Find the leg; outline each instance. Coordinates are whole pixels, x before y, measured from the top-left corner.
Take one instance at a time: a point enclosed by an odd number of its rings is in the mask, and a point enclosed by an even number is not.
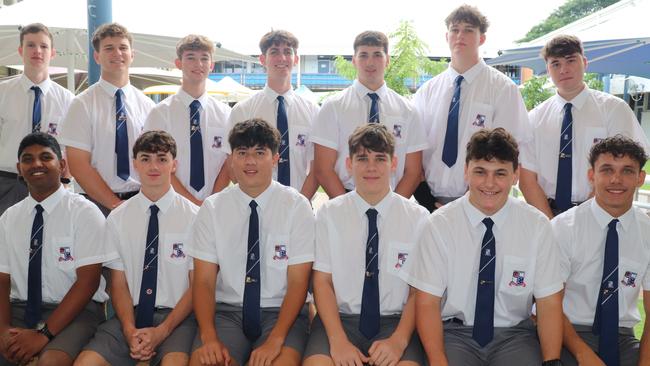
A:
[[[449,366],[482,366],[486,363],[482,358],[480,353],[477,349],[477,345],[472,338],[472,327],[465,326],[452,322],[443,322],[444,332],[444,346]]]
[[[163,356],[161,363],[161,366],[183,366],[188,365],[189,357],[187,353],[181,352],[170,352]]]
[[[79,355],[75,361],[73,366],[110,366],[110,364],[98,353],[94,351],[84,350]]]
[[[273,366],[299,366],[301,359],[301,355],[298,351],[291,347],[284,346],[278,356],[272,363]]]
[[[526,366],[539,366],[542,362],[542,358],[540,346],[536,332],[536,328],[530,318],[511,328],[495,328],[495,338],[489,346],[489,366],[511,366],[515,361],[517,365]]]
[[[73,360],[66,352],[58,350],[47,350],[40,355],[37,366],[68,366],[73,364]]]
[[[304,366],[334,366],[334,364],[332,360],[329,356],[321,354],[314,354],[316,355],[309,356],[304,360],[303,365]]]

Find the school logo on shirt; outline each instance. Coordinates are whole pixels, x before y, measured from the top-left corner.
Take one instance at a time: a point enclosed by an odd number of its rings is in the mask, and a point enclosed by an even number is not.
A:
[[[214,136],[213,145],[212,143],[212,148],[216,148],[215,149],[223,147],[222,146],[222,140],[223,140],[222,136]]]
[[[184,254],[183,247],[183,243],[173,243],[172,247],[172,251],[171,258],[184,258],[187,256]]]
[[[624,286],[631,287],[636,287],[636,286],[635,282],[637,277],[637,273],[629,271],[626,271],[623,279],[621,282]]]
[[[516,270],[513,273],[511,282],[509,284],[510,287],[514,286],[517,287],[526,287],[525,278],[525,272]]]
[[[395,265],[395,266],[396,269],[400,269],[405,263],[407,259],[408,255],[408,253],[405,253],[399,252],[397,256],[397,261]]]
[[[477,115],[475,119],[472,124],[473,125],[479,127],[484,127],[486,117],[484,116],[486,115],[478,114]]]
[[[70,261],[74,260],[73,256],[71,255],[71,251],[70,247],[60,247],[59,250],[59,255],[58,260],[59,262]]]
[[[58,135],[57,130],[58,123],[49,123],[48,126],[47,133],[53,136],[54,136]]]
[[[393,133],[395,138],[401,138],[402,136],[402,125],[396,124],[393,127]]]
[[[306,135],[304,134],[298,134],[297,137],[296,146],[304,147],[306,144]]]
[[[286,245],[275,245],[275,254],[273,257],[274,260],[288,260],[287,252],[286,249]]]

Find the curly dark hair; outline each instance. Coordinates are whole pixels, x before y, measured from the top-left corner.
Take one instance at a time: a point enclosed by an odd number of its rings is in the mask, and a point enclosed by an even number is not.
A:
[[[642,146],[633,140],[625,136],[619,134],[614,136],[603,139],[592,146],[589,155],[589,162],[592,168],[594,168],[596,162],[600,155],[605,154],[611,154],[617,158],[627,156],[639,163],[639,169],[643,168],[648,158]]]
[[[471,160],[484,160],[488,161],[494,159],[504,162],[512,162],[514,171],[519,167],[518,158],[519,152],[517,143],[512,135],[504,129],[499,127],[494,129],[482,129],[473,134],[467,145],[466,164]]]

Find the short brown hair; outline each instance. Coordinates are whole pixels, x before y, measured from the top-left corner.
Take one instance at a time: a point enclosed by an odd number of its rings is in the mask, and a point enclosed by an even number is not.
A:
[[[168,132],[160,130],[146,131],[136,140],[132,149],[134,160],[139,152],[155,153],[162,152],[166,153],[169,152],[173,158],[176,158],[177,150],[177,146],[175,140]]]
[[[377,123],[367,123],[358,127],[357,127],[348,139],[349,155],[351,159],[354,154],[360,153],[364,149],[375,152],[381,153],[385,153],[392,158],[395,150],[395,138],[388,130],[385,125]]]
[[[493,129],[482,129],[473,134],[467,145],[466,156],[466,165],[471,160],[484,160],[488,161],[495,159],[501,162],[512,162],[513,169],[517,170],[519,164],[518,159],[519,152],[517,143],[512,135],[504,129],[500,127]]]
[[[611,154],[616,158],[627,156],[639,163],[639,170],[642,170],[647,161],[648,157],[641,145],[633,140],[623,135],[617,134],[617,135],[603,139],[592,146],[589,155],[589,162],[593,170],[595,164],[600,155],[605,154]]]
[[[117,23],[106,23],[98,27],[93,34],[92,40],[92,44],[95,51],[99,53],[100,41],[108,37],[116,37],[125,38],[128,40],[131,47],[133,46],[133,38],[132,36],[125,27]]]
[[[578,53],[584,56],[584,51],[582,43],[578,37],[571,35],[558,35],[547,42],[540,52],[541,57],[546,61],[550,57],[566,57]]]
[[[20,45],[21,47],[23,44],[24,36],[27,34],[32,34],[42,32],[47,35],[51,42],[51,46],[54,47],[53,36],[46,25],[40,23],[33,23],[20,27],[20,33],[19,37]]]
[[[295,54],[297,50],[299,45],[298,39],[291,33],[287,31],[283,30],[273,30],[273,31],[266,33],[261,39],[259,43],[259,47],[262,54],[266,54],[267,50],[274,45],[278,45],[285,44],[294,50]]]
[[[476,7],[464,4],[454,10],[449,14],[445,20],[445,24],[448,29],[455,24],[462,22],[467,23],[479,28],[481,34],[485,34],[489,26],[489,22],[487,19]]]
[[[176,48],[176,52],[178,59],[181,59],[184,52],[187,51],[205,51],[209,53],[211,58],[212,59],[215,48],[214,43],[208,38],[204,36],[200,35],[191,34],[184,37],[177,43]]]
[[[355,55],[359,46],[371,46],[382,47],[385,53],[388,54],[388,46],[389,42],[387,37],[384,33],[377,31],[364,31],[355,37],[353,45]]]
[[[281,136],[277,129],[261,118],[255,118],[236,123],[230,131],[228,139],[232,151],[238,148],[248,148],[256,146],[270,149],[274,155],[278,152]]]

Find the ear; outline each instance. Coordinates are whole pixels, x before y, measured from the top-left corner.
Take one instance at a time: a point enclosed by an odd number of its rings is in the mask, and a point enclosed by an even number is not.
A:
[[[175,59],[174,63],[177,69],[178,68],[180,70],[182,65],[181,60],[177,58],[178,59]]]
[[[276,167],[277,167],[279,160],[279,153],[275,153],[273,156],[273,166]]]
[[[513,186],[516,185],[519,179],[520,175],[521,168],[521,164],[520,163],[514,171],[513,181],[512,184]]]
[[[19,161],[17,164],[16,162],[16,167],[17,175],[20,177],[22,177],[20,166],[20,165]]]
[[[582,56],[583,61],[584,63],[584,67],[586,71],[588,65],[588,61],[586,57],[584,56]]]
[[[67,165],[67,161],[63,158],[59,160],[59,166],[61,170],[62,176],[66,169]]]
[[[296,66],[298,64],[299,60],[299,56],[296,54],[295,53],[294,58],[293,65]]]
[[[487,34],[483,33],[480,35],[480,39],[479,46],[481,46],[485,43],[486,39],[486,35]]]
[[[345,165],[346,169],[349,175],[352,175],[352,159],[348,156],[347,158],[346,156]]]
[[[54,59],[56,56],[56,50],[53,48],[51,48],[51,50],[50,59]]]
[[[260,54],[259,58],[260,62],[262,65],[262,66],[266,67],[266,55],[264,54]]]
[[[592,168],[591,166],[588,170],[587,174],[588,178],[588,182],[589,182],[593,190],[594,184],[594,176],[595,174],[593,166]],[[645,176],[645,172],[643,172],[644,174]]]
[[[391,58],[390,55],[386,54],[386,62],[385,67],[387,68],[389,66]]]
[[[394,154],[391,158],[391,171],[393,174],[396,170],[398,162],[398,157],[395,155]]]
[[[468,163],[464,164],[464,179],[465,183],[469,182],[469,176]]]
[[[18,52],[21,58],[23,57],[23,49],[22,45],[18,47]]]
[[[638,179],[636,187],[639,188],[645,183],[646,173],[642,168],[641,170]]]
[[[99,65],[100,64],[99,59],[99,55],[97,51],[93,50],[93,58],[95,62],[95,63]]]
[[[175,174],[177,167],[177,161],[175,158],[173,161],[171,172],[173,174]]]

